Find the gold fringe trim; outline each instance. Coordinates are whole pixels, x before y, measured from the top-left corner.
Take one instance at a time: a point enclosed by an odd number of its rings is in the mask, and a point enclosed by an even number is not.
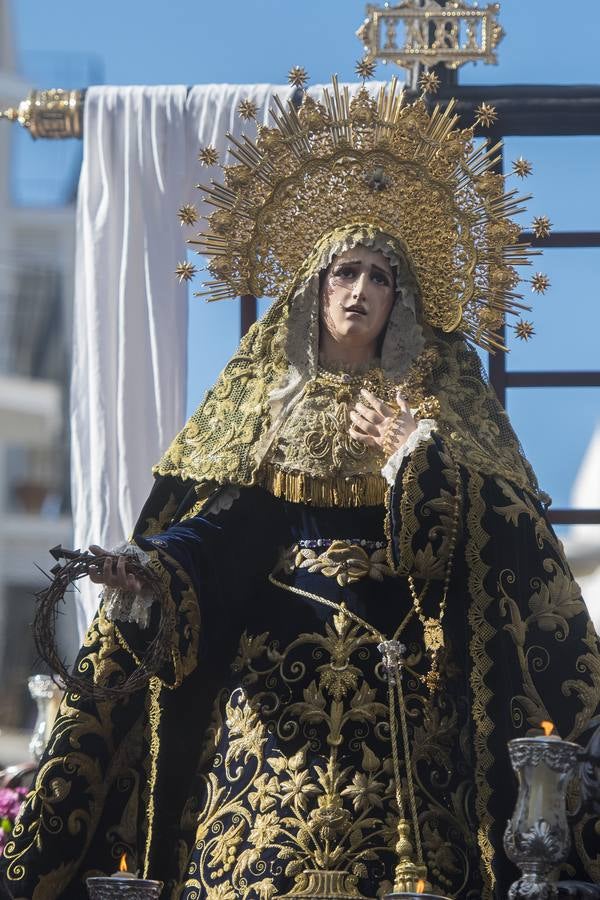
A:
[[[160,695],[162,687],[159,678],[152,678],[150,682],[148,717],[150,732],[150,772],[148,788],[148,803],[146,817],[146,838],[143,871],[143,878],[148,878],[150,872],[152,843],[154,834],[155,797],[158,770],[159,740],[159,729],[161,716]]]
[[[471,631],[470,651],[473,662],[470,678],[473,699],[471,715],[475,727],[474,746],[476,757],[475,783],[476,789],[475,809],[479,822],[477,836],[480,852],[480,867],[483,879],[482,900],[491,900],[495,892],[496,878],[493,867],[495,851],[490,837],[494,821],[488,809],[493,790],[487,777],[494,760],[488,742],[494,727],[487,708],[492,694],[485,679],[493,663],[487,651],[487,643],[494,635],[494,630],[486,618],[486,612],[492,600],[486,590],[484,580],[490,569],[482,558],[482,552],[491,537],[484,529],[482,523],[485,512],[485,502],[482,496],[483,478],[475,472],[470,472],[467,491],[470,503],[468,509],[468,538],[466,546],[466,557],[469,570],[468,586],[471,599],[468,609],[468,618]]]
[[[371,474],[348,476],[334,476],[326,478],[311,475],[307,473],[285,471],[272,464],[267,464],[259,471],[258,480],[261,485],[276,497],[295,503],[303,503],[318,507],[356,507],[385,505],[388,484],[381,475]]]

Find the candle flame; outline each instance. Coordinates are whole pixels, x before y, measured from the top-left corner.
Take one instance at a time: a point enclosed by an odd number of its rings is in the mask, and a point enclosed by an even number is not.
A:
[[[554,726],[552,722],[548,721],[541,721],[540,725],[544,732],[544,736],[547,737],[552,734],[554,730]]]
[[[126,853],[123,853],[120,860],[119,865],[119,871],[122,872],[127,872],[128,870]]]
[[[416,889],[416,893],[420,894],[424,893],[425,889],[425,882],[422,878],[417,881]]]

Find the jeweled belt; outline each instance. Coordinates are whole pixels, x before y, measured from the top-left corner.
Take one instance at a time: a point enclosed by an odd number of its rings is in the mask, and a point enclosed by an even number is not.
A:
[[[396,574],[388,563],[386,542],[361,539],[320,539],[300,540],[285,552],[282,559],[281,569],[289,574],[300,569],[334,578],[341,587],[368,577],[381,582],[384,577]]]

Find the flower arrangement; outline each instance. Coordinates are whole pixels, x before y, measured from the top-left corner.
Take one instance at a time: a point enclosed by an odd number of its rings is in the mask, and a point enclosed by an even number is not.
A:
[[[15,821],[20,811],[24,799],[28,792],[28,789],[23,787],[5,787],[0,789],[0,855],[2,855],[5,846],[13,829]]]

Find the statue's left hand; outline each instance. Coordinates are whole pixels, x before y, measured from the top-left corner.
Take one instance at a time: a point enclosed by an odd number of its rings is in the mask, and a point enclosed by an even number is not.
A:
[[[369,391],[363,388],[360,393],[361,398],[350,412],[352,424],[348,432],[352,438],[373,447],[381,448],[389,457],[402,446],[412,432],[416,430],[417,425],[408,405],[398,392],[397,398],[398,408],[396,409],[378,398]]]

